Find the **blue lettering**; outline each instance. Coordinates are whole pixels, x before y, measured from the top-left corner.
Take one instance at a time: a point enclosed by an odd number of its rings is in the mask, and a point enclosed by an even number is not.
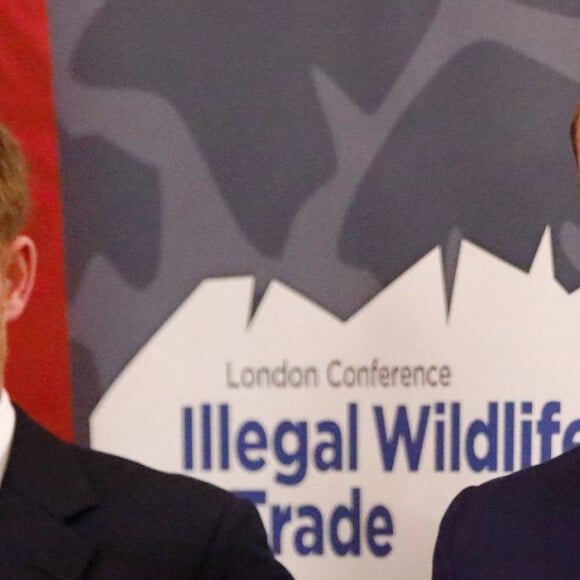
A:
[[[294,473],[286,474],[278,472],[275,477],[276,481],[282,484],[289,485],[295,485],[299,483],[304,479],[307,469],[307,426],[306,422],[293,423],[289,421],[283,421],[276,430],[274,437],[274,445],[277,459],[284,465],[289,466],[296,465],[296,469]],[[284,445],[284,441],[288,436],[294,437],[297,443],[296,448],[293,452],[289,452]]]
[[[567,428],[564,435],[563,447],[563,451],[568,451],[578,446],[580,443],[576,441],[576,436],[580,431],[580,418],[571,423]]]
[[[342,436],[340,428],[334,421],[322,421],[317,424],[317,429],[320,434],[327,433],[330,435],[330,441],[325,441],[321,442],[315,447],[314,454],[314,459],[316,467],[321,471],[334,470],[338,471],[342,469]]]
[[[267,438],[266,433],[262,425],[256,421],[248,421],[240,429],[237,439],[237,451],[240,462],[244,468],[250,471],[257,471],[263,468],[265,464],[265,459],[261,456],[253,459],[248,456],[248,451],[261,450],[267,450]]]
[[[298,512],[298,517],[306,517],[310,518],[312,522],[310,526],[300,526],[296,532],[295,539],[295,546],[296,550],[299,554],[304,556],[312,554],[323,555],[323,520],[321,512],[314,506],[310,505],[299,507]],[[305,541],[308,537],[312,538],[310,542]]]
[[[356,488],[351,490],[351,506],[340,505],[332,512],[330,526],[331,544],[336,554],[343,556],[347,554],[360,555],[360,489]],[[342,520],[348,522],[351,531],[350,538],[344,540],[339,537],[339,527]]]
[[[497,452],[498,436],[498,403],[489,403],[488,408],[488,419],[487,423],[479,419],[474,421],[470,424],[467,432],[466,445],[466,452],[469,464],[473,471],[479,472],[485,469],[492,471],[497,471],[497,462],[498,456]],[[475,441],[477,437],[484,438],[487,442],[487,449],[482,458],[478,456],[475,449]]]
[[[394,429],[391,438],[388,437],[382,406],[377,406],[373,407],[376,426],[378,434],[382,457],[384,471],[392,471],[398,450],[399,440],[403,438],[408,464],[411,471],[417,471],[419,467],[430,410],[430,406],[422,405],[420,412],[419,426],[415,435],[412,436],[406,407],[400,405],[397,409]]]
[[[559,402],[552,401],[545,404],[542,410],[542,416],[537,425],[537,431],[541,439],[541,462],[551,459],[552,455],[552,436],[555,434],[560,433],[560,421],[554,421],[553,416],[560,413],[561,407]]]
[[[389,511],[385,506],[377,505],[370,512],[367,521],[367,542],[371,551],[375,556],[384,557],[388,555],[392,549],[392,544],[385,538],[390,538],[394,533],[394,527],[391,515]]]

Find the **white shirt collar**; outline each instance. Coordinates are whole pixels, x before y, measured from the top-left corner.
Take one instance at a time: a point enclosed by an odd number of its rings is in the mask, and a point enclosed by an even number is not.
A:
[[[4,477],[9,457],[16,424],[16,416],[14,408],[11,403],[8,393],[4,388],[0,392],[0,486]]]

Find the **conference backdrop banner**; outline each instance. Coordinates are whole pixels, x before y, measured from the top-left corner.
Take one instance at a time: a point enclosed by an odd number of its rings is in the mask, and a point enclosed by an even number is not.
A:
[[[460,489],[547,459],[580,443],[580,204],[575,165],[569,142],[569,122],[580,92],[580,4],[562,0],[264,1],[53,0],[49,4],[61,149],[76,433],[85,443],[162,469],[208,480],[236,491],[258,505],[274,551],[298,579],[428,578],[438,522],[450,500]]]

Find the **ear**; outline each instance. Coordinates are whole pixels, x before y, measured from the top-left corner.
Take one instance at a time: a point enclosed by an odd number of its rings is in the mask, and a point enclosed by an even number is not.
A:
[[[576,159],[578,168],[580,169],[580,104],[577,111],[577,118],[574,124],[575,135],[573,136],[574,148],[576,155]]]
[[[10,245],[7,252],[4,276],[4,317],[6,322],[17,319],[25,309],[35,282],[37,265],[37,255],[36,246],[30,237],[20,235]]]

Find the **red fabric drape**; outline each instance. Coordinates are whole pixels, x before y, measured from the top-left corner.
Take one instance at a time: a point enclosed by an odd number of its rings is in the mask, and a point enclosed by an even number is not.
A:
[[[31,190],[34,206],[27,231],[38,243],[40,260],[38,281],[29,306],[23,317],[9,327],[9,358],[6,382],[13,399],[55,433],[67,439],[72,438],[70,384],[65,307],[64,259],[61,206],[59,189],[57,139],[51,82],[48,19],[44,0],[0,0],[0,120],[9,126],[22,143],[29,161]]]

